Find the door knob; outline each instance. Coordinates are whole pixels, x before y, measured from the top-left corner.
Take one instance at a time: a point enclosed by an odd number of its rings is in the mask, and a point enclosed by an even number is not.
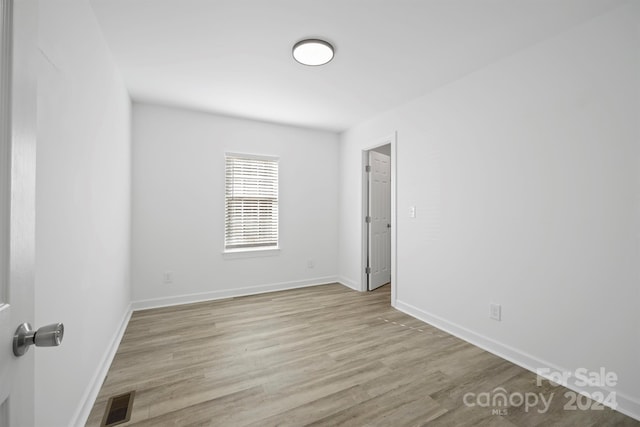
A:
[[[16,330],[13,341],[13,352],[15,356],[23,356],[32,344],[38,347],[44,347],[59,346],[62,341],[64,333],[64,325],[61,323],[52,324],[44,326],[34,331],[29,323],[23,323]]]

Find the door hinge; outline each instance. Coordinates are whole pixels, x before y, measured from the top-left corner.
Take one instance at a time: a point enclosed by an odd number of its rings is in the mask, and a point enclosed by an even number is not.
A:
[[[370,267],[366,267],[365,270],[365,274],[371,274],[371,269]]]
[[[369,173],[370,171],[371,173],[371,167],[370,165],[366,165],[365,168],[365,172]]]
[[[365,222],[367,223],[371,223],[371,216],[366,216],[365,218]]]

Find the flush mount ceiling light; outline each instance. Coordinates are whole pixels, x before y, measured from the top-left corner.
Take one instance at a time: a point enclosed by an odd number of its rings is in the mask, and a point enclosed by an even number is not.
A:
[[[334,49],[332,45],[325,41],[317,39],[308,39],[297,42],[293,47],[293,56],[296,61],[304,65],[311,66],[316,66],[323,65],[331,61],[334,56]]]

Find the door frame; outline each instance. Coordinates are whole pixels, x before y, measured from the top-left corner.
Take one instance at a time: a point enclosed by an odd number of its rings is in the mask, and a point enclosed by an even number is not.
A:
[[[0,383],[0,394],[2,398],[9,397],[8,406],[1,410],[0,416],[11,425],[35,425],[35,359],[32,351],[17,359],[12,351],[13,333],[22,322],[34,322],[35,226],[35,177],[37,118],[37,66],[38,0],[5,0],[3,7],[3,18],[10,26],[3,26],[5,45],[1,53],[8,68],[8,74],[3,74],[3,84],[8,89],[2,103],[3,122],[9,120],[4,130],[5,134],[1,144],[3,169],[0,184],[3,188],[0,204],[3,213],[0,220],[5,236],[1,256],[4,260],[2,278],[9,286],[4,296],[9,302],[1,306],[2,324],[0,349],[3,353],[1,370],[5,376]]]
[[[391,305],[395,307],[396,302],[397,280],[396,268],[397,268],[396,246],[397,234],[397,206],[396,202],[397,188],[397,130],[392,134],[380,139],[375,143],[370,146],[363,148],[361,154],[361,173],[362,189],[360,218],[361,224],[361,278],[360,289],[363,293],[368,291],[368,279],[366,271],[368,256],[368,225],[366,222],[366,218],[368,211],[368,176],[365,168],[369,160],[369,151],[385,145],[390,144],[391,148],[391,241]]]

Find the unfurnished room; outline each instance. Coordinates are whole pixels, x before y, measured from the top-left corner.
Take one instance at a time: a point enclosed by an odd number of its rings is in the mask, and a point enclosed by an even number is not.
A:
[[[0,0],[0,427],[223,426],[486,426],[640,426],[640,0]]]

